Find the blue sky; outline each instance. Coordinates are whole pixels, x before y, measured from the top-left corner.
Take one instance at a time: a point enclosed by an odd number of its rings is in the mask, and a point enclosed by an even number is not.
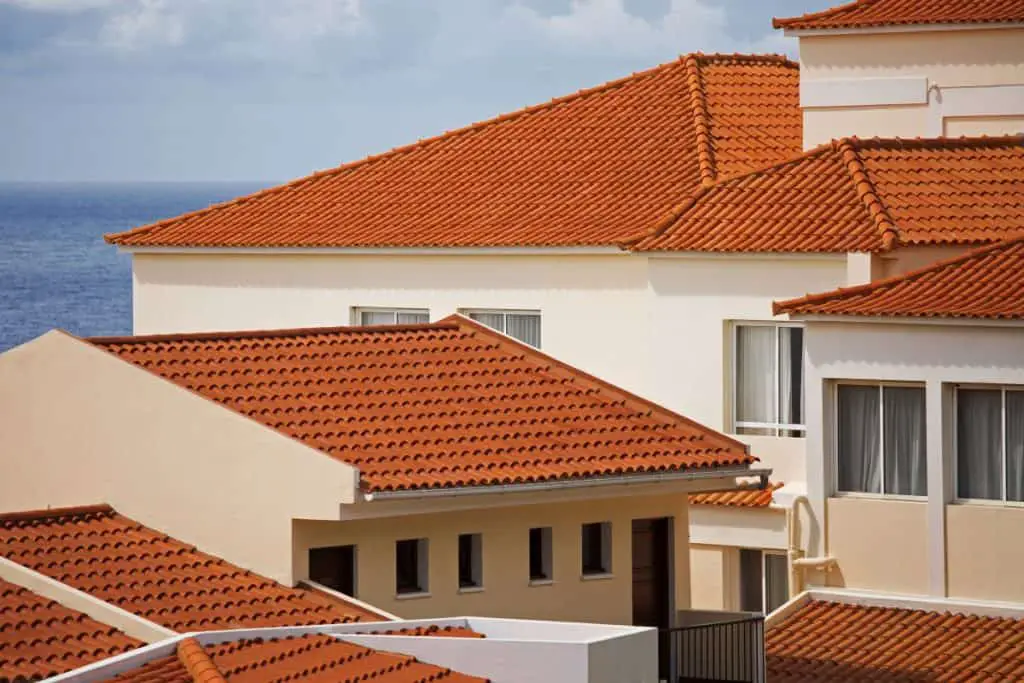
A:
[[[285,180],[643,69],[691,51],[795,52],[795,44],[770,28],[771,17],[798,14],[840,3],[827,0],[0,0],[0,181],[21,180]]]

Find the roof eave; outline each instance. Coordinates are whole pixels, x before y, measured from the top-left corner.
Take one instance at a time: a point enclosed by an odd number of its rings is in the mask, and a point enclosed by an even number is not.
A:
[[[489,246],[469,247],[447,246],[425,247],[277,247],[273,246],[261,247],[166,246],[139,246],[116,244],[119,250],[134,255],[331,255],[442,256],[454,255],[483,256],[509,255],[516,256],[585,255],[630,254],[624,249],[615,245],[542,246]]]
[[[975,23],[900,24],[856,27],[814,28],[783,28],[783,32],[786,37],[807,37],[847,35],[892,34],[928,32],[940,32],[1015,29],[1024,28],[1024,22],[978,22]]]
[[[777,315],[786,315],[790,320],[807,322],[885,324],[982,327],[1024,327],[1024,318],[990,318],[944,315],[878,315],[806,313],[781,311]]]

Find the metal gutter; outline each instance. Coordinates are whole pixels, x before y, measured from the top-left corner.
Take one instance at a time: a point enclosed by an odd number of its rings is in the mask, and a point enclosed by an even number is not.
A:
[[[768,468],[752,469],[745,467],[714,468],[702,470],[616,476],[595,478],[560,480],[544,482],[508,484],[485,486],[468,486],[444,488],[371,492],[363,493],[363,499],[367,502],[378,500],[393,500],[424,499],[467,496],[548,491],[620,485],[660,483],[682,481],[694,481],[735,477],[760,477],[759,488],[766,488],[772,470]]]
[[[976,22],[972,23],[944,23],[887,25],[852,27],[818,28],[783,28],[783,34],[787,37],[807,37],[849,35],[856,35],[935,32],[950,32],[992,30],[1016,29],[1024,27],[1024,23],[1018,22]]]

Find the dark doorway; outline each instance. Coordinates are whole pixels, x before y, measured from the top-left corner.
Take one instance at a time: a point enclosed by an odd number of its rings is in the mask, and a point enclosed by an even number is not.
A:
[[[350,596],[355,596],[355,545],[350,545],[319,548],[313,548],[309,550],[309,574],[310,580]]]
[[[632,571],[633,625],[648,626],[666,629],[670,627],[672,610],[670,584],[670,520],[666,518],[636,520],[632,521]],[[666,644],[659,643],[659,667],[661,678],[665,679],[669,670],[669,649]]]

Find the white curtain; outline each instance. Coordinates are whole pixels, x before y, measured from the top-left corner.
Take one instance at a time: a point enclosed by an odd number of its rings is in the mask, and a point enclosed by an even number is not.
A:
[[[786,602],[789,598],[788,562],[785,555],[765,553],[764,558],[765,574],[764,582],[765,586],[765,601],[766,613],[770,613]]]
[[[1024,391],[1007,391],[1006,396],[1006,467],[1007,471],[1006,498],[1011,501],[1024,501]]]
[[[780,423],[803,424],[803,382],[802,378],[803,338],[803,329],[796,327],[780,327],[779,332],[779,404],[780,410],[778,419]],[[782,435],[800,436],[800,432],[786,432]]]
[[[883,400],[883,426],[885,478],[884,493],[927,496],[925,392],[923,388],[887,387],[882,388]]]
[[[360,321],[362,325],[390,325],[395,323],[395,314],[390,311],[360,311]]]
[[[960,498],[1000,500],[1002,496],[1002,396],[1000,390],[978,390],[962,389],[957,391],[957,452],[958,494]]]
[[[409,312],[398,312],[396,318],[397,324],[414,324],[429,323],[429,313]]]
[[[511,336],[536,348],[540,348],[541,344],[541,316],[538,314],[507,314],[506,319],[506,333]]]
[[[840,385],[838,389],[838,455],[837,459],[838,473],[838,487],[840,491],[875,493],[881,493],[881,473],[880,402],[880,388],[875,386]]]
[[[469,317],[474,320],[484,325],[500,332],[505,333],[505,316],[500,313],[469,312]]]
[[[777,351],[776,327],[768,326],[745,326],[737,326],[736,411],[737,422],[752,422],[775,423],[777,414],[774,376],[776,367]],[[774,430],[743,428],[737,430],[746,434],[774,434]]]

